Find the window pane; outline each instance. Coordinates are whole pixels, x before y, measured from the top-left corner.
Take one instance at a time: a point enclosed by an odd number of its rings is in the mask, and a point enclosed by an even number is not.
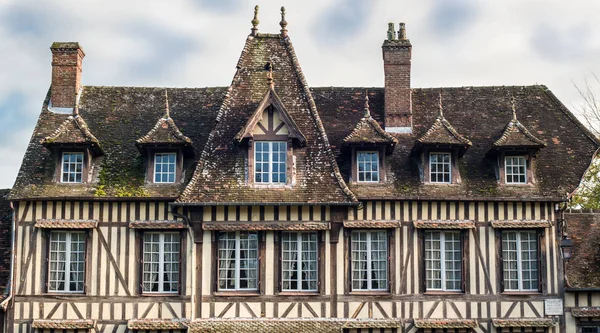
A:
[[[387,290],[388,286],[387,273],[388,258],[387,231],[357,231],[352,232],[351,238],[352,280],[352,288],[356,290]]]
[[[510,183],[523,184],[527,183],[526,170],[527,169],[526,162],[526,158],[523,156],[506,156],[505,159],[505,175],[506,183]]]
[[[178,292],[179,286],[179,267],[180,235],[177,233],[162,233],[150,232],[143,235],[143,280],[142,284],[144,292],[162,292],[167,293],[174,292]]]
[[[255,163],[254,168],[254,179],[255,183],[259,183],[268,184],[266,183],[282,184],[286,184],[287,152],[287,142],[255,142],[255,155],[254,159]]]
[[[379,152],[357,152],[357,174],[359,182],[379,182]]]
[[[451,183],[451,153],[430,153],[429,158],[429,176],[430,182],[435,183]]]
[[[174,183],[176,178],[176,153],[155,153],[154,168],[154,183]]]
[[[218,285],[220,290],[254,290],[258,288],[258,236],[256,232],[250,232],[242,231],[240,232],[225,232],[219,233],[218,250],[219,273],[218,278]]]
[[[317,232],[284,232],[282,235],[282,289],[294,291],[317,291]]]
[[[537,233],[534,231],[505,231],[502,236],[503,266],[504,270],[503,274],[505,287],[506,290],[538,290],[538,266],[537,268],[538,252]]]
[[[65,152],[63,154],[62,165],[61,182],[66,183],[82,183],[83,167],[83,153],[79,152]]]
[[[49,273],[48,287],[50,291],[71,292],[83,292],[83,283],[85,263],[84,249],[85,249],[85,232],[53,231],[50,235]]]

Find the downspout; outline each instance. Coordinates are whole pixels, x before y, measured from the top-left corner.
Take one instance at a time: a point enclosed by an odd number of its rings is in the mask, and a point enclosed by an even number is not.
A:
[[[7,311],[9,304],[12,299],[14,290],[13,291],[14,286],[13,279],[15,257],[14,259],[15,247],[15,222],[14,207],[12,202],[10,202],[11,214],[11,239],[10,264],[9,287],[8,296],[0,305],[4,313],[4,327],[1,328],[4,333],[6,330],[6,325],[8,324]]]
[[[563,236],[567,234],[567,222],[564,216],[564,212],[566,211],[571,195],[566,195],[561,203],[557,204],[557,208],[556,212],[558,213],[557,224],[557,236],[558,243],[554,244],[557,249],[557,255],[556,257],[558,261],[557,266],[559,269],[558,276],[563,278],[558,280],[558,293],[563,302],[563,315],[559,319],[559,331],[562,333],[566,333],[566,312],[564,311],[565,303],[565,288],[570,286],[568,280],[566,272],[567,262],[563,260],[561,251],[559,246]]]

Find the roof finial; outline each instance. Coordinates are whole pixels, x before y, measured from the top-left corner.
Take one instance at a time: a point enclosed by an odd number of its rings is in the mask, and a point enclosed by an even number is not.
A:
[[[267,68],[267,82],[268,86],[272,89],[274,88],[273,71],[272,65],[269,61],[266,66]]]
[[[516,122],[517,121],[516,110],[516,100],[514,96],[514,95],[510,94],[512,95],[511,98],[512,117],[512,121]]]
[[[252,36],[256,36],[258,32],[258,28],[257,27],[260,22],[258,19],[257,15],[258,15],[259,6],[257,4],[254,8],[254,16],[251,22],[252,24],[251,34]]]
[[[168,100],[168,96],[167,89],[165,89],[165,109],[166,107],[165,115],[165,119],[169,119],[170,117],[170,112]]]
[[[286,28],[288,23],[287,22],[285,19],[285,8],[283,5],[281,8],[281,19],[280,23],[281,29],[280,31],[283,38],[286,38],[288,30]]]
[[[440,118],[444,118],[443,112],[442,95],[442,89],[440,89],[439,94],[439,113],[438,117]]]
[[[395,23],[392,22],[388,23],[387,39],[390,40],[395,40],[396,38],[396,33],[394,29],[394,24]]]
[[[400,23],[399,24],[398,39],[401,40],[405,40],[407,39],[406,32],[405,23],[402,22]]]
[[[370,112],[369,103],[368,90],[365,90],[365,95],[364,112],[364,116],[367,118],[371,117]]]

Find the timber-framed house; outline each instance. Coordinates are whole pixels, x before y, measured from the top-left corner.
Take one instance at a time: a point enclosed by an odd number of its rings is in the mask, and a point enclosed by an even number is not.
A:
[[[382,88],[316,88],[308,85],[291,42],[283,9],[280,34],[258,33],[256,12],[230,87],[198,88],[155,88],[88,86],[80,82],[84,52],[77,42],[52,44],[52,82],[10,197],[15,210],[14,285],[8,316],[9,331],[18,332],[299,332],[565,332],[565,316],[546,312],[545,301],[563,299],[562,262],[558,248],[561,207],[578,185],[599,143],[544,85],[418,89],[410,86],[412,46],[402,23],[397,32],[391,23],[382,46],[385,84]]]

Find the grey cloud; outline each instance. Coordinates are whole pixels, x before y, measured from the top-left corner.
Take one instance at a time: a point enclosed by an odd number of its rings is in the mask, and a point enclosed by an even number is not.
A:
[[[583,23],[572,26],[553,25],[544,23],[537,26],[532,33],[530,40],[530,46],[537,55],[543,59],[552,62],[571,62],[576,60],[580,60],[590,53],[591,32],[590,25]]]
[[[429,19],[427,20],[430,24],[435,36],[437,36],[442,39],[454,38],[455,37],[460,36],[460,32],[464,30],[477,18],[478,6],[474,1],[439,0],[433,2],[433,6],[429,14]]]
[[[230,13],[234,11],[238,11],[246,7],[240,6],[240,2],[235,0],[217,0],[219,1],[211,0],[201,0],[196,3],[204,9],[216,12],[223,13]]]
[[[315,38],[322,44],[339,44],[345,42],[356,35],[363,27],[369,17],[373,7],[372,3],[368,1],[358,0],[347,0],[338,2],[323,13],[318,19],[312,32]]]

